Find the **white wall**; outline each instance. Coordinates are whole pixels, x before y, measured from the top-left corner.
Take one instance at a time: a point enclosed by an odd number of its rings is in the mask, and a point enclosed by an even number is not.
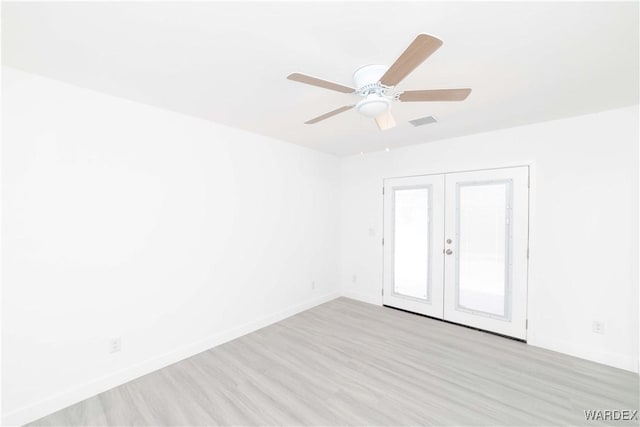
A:
[[[53,81],[4,67],[3,80],[3,267],[3,402],[5,423],[24,423],[164,365],[336,296],[338,288],[338,160],[334,157],[267,138]],[[122,352],[108,353],[109,338],[122,336]]]
[[[241,131],[56,82],[3,67],[2,253],[3,271],[3,406],[5,423],[23,423],[337,295],[339,287],[346,295],[381,304],[382,270],[382,178],[529,163],[534,163],[533,206],[529,299],[529,343],[632,370],[638,368],[638,106],[574,118],[341,159]],[[108,354],[108,339],[122,336],[122,352]],[[591,333],[593,319],[605,321],[605,336]]]
[[[529,319],[528,343],[634,371],[638,365],[638,106],[590,115],[452,139],[393,150],[344,158],[341,162],[342,185],[341,206],[341,281],[343,292],[347,295],[377,304],[381,303],[382,273],[382,182],[385,178],[533,163],[532,202],[533,211],[528,299]],[[605,322],[605,336],[592,333],[592,320]],[[415,132],[429,132],[428,126]]]

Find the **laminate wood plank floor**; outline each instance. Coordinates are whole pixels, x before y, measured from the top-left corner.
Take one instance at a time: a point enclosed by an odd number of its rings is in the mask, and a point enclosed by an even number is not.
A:
[[[463,425],[484,426],[507,425],[638,425],[638,421],[586,421],[583,410],[602,409],[638,409],[638,376],[633,373],[534,347],[512,340],[392,309],[339,298],[100,394],[34,422],[34,426],[66,426],[271,425]]]

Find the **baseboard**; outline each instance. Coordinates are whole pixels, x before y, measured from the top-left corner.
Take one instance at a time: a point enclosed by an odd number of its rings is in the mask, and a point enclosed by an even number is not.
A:
[[[382,300],[381,296],[375,296],[360,294],[359,293],[347,290],[343,290],[341,295],[348,298],[364,302],[375,305],[382,306]]]
[[[569,345],[565,342],[557,342],[545,339],[539,339],[536,336],[529,334],[527,342],[530,345],[561,353],[602,364],[637,373],[640,373],[640,361],[629,356],[608,352],[595,352],[590,349],[577,349]],[[376,305],[382,305],[382,296],[377,296],[360,294],[353,291],[343,289],[342,296],[356,300]]]
[[[22,425],[33,421],[71,405],[152,372],[257,330],[341,296],[340,292],[336,291],[317,297],[264,317],[244,324],[240,326],[183,346],[161,355],[146,360],[137,364],[96,379],[87,384],[72,388],[35,403],[4,414],[2,420],[2,425]]]
[[[538,347],[598,363],[625,370],[638,373],[638,361],[634,357],[603,351],[595,351],[592,349],[577,348],[565,342],[561,342],[545,339],[540,339],[530,334],[528,338],[528,344]]]
[[[370,295],[361,294],[357,292],[351,291],[347,289],[342,289],[342,297],[349,298],[375,305],[382,305],[382,295]]]

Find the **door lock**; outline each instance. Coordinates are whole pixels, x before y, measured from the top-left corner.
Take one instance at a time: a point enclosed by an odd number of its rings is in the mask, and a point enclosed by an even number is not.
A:
[[[447,255],[450,255],[454,252],[450,249],[447,249],[446,252]]]

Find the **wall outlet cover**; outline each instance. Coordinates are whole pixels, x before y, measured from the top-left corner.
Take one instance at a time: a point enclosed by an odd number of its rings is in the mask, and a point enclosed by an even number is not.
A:
[[[604,323],[599,321],[593,321],[592,327],[592,331],[595,333],[600,334],[604,334]]]
[[[111,353],[115,353],[121,351],[121,337],[116,337],[118,338],[112,338],[109,342],[109,352]]]

